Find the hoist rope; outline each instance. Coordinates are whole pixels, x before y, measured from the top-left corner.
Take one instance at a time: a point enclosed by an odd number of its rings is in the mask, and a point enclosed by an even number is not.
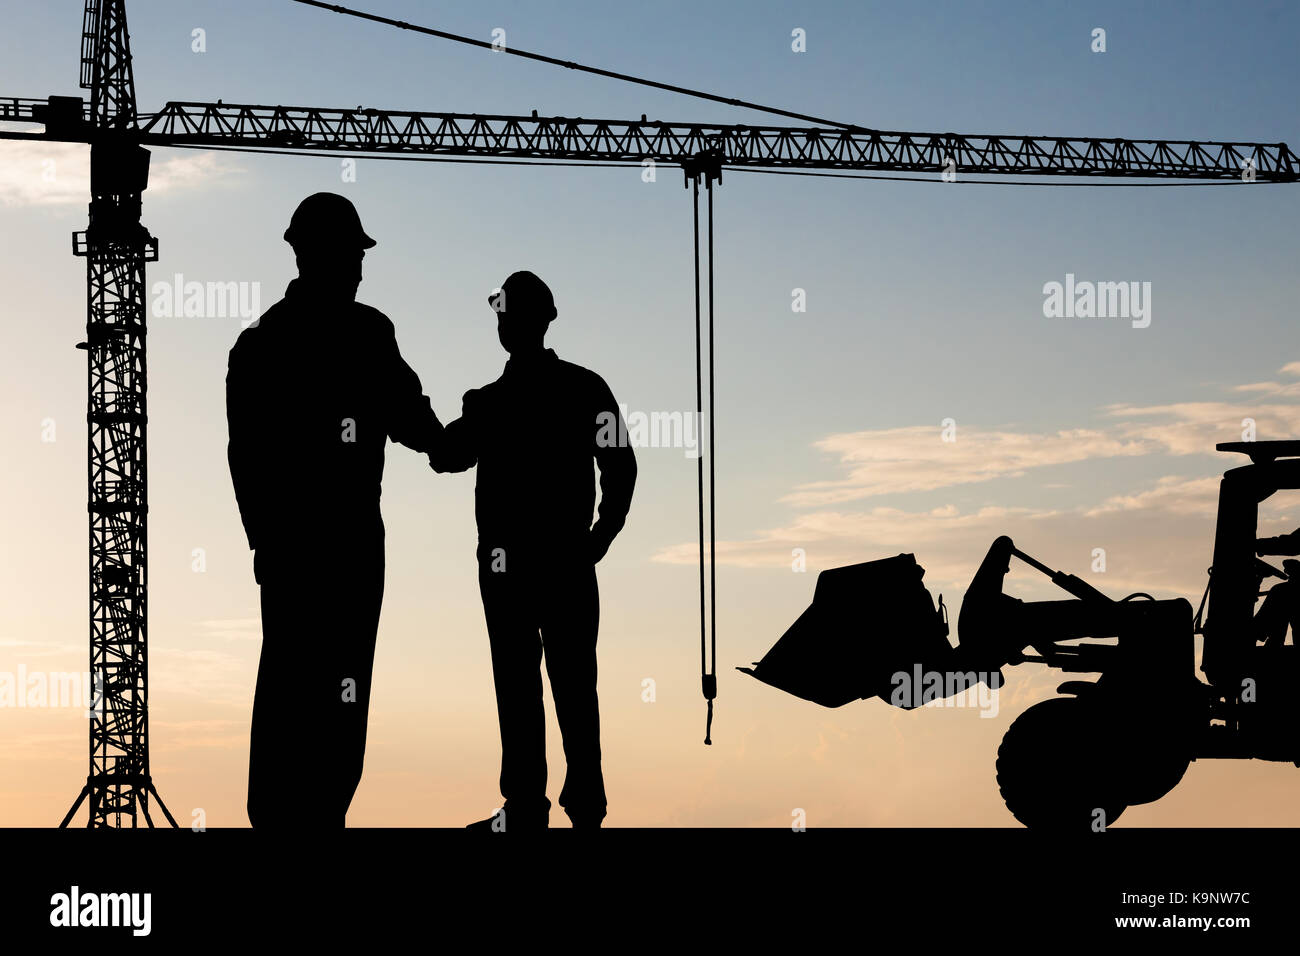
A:
[[[716,505],[715,482],[716,451],[715,444],[715,362],[714,339],[714,234],[713,190],[711,178],[706,174],[706,188],[708,212],[708,328],[709,422],[708,427],[710,540],[709,545],[710,587],[710,666],[704,689],[707,701],[706,744],[711,744],[711,729],[716,691],[716,635],[717,625],[716,602]]]
[[[707,614],[706,609],[705,548],[704,515],[705,511],[704,454],[697,457],[698,525],[700,606],[700,653],[702,690],[707,705],[705,745],[711,745],[711,732],[716,694],[716,533],[715,509],[716,497],[714,414],[715,389],[714,340],[713,195],[711,178],[705,173],[708,214],[707,230],[708,281],[708,383],[709,405],[707,458],[709,463],[708,501],[709,523]],[[703,423],[703,392],[699,198],[699,176],[692,178],[696,372],[697,424]]]

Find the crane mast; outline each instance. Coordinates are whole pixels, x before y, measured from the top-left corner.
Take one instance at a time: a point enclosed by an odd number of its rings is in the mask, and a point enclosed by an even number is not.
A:
[[[149,798],[154,797],[170,824],[176,825],[151,781],[148,744],[147,398],[145,264],[157,259],[157,243],[141,222],[142,194],[147,186],[149,153],[134,139],[136,100],[124,0],[87,0],[83,25],[81,83],[90,93],[88,137],[91,149],[91,199],[87,229],[73,236],[74,253],[87,259],[87,339],[77,346],[87,352],[87,390],[90,668],[92,691],[89,713],[89,771],[85,785],[61,824],[67,826],[83,802],[87,804],[89,828],[153,825]]]

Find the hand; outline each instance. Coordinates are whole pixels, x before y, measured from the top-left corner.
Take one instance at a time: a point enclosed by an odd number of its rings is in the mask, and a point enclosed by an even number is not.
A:
[[[428,454],[429,467],[437,474],[448,474],[458,470],[449,466],[445,457],[441,455],[435,458],[435,452],[431,450]]]
[[[253,566],[255,582],[259,585],[264,585],[270,580],[279,576],[281,560],[275,549],[267,545],[263,545],[253,550]]]

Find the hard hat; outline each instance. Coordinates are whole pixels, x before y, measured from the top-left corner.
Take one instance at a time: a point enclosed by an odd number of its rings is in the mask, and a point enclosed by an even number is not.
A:
[[[554,320],[557,314],[551,289],[536,275],[529,271],[519,271],[510,275],[501,286],[488,297],[488,302],[493,311],[500,314],[513,310],[516,315],[541,318],[546,321]]]
[[[305,243],[337,242],[341,244],[355,244],[362,249],[368,249],[376,245],[376,241],[364,232],[358,213],[352,202],[344,196],[335,193],[319,192],[304,199],[298,206],[284,235],[284,239],[295,247]]]

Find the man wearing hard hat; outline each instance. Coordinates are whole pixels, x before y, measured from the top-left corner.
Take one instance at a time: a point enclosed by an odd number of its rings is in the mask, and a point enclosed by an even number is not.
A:
[[[1293,644],[1300,641],[1300,561],[1288,559],[1282,562],[1286,580],[1269,589],[1262,604],[1254,617],[1257,641],[1262,641],[1267,648],[1274,649],[1283,647],[1288,629],[1291,630]]]
[[[296,254],[299,274],[280,301],[240,335],[230,354],[227,382],[228,456],[236,497],[261,590],[262,643],[252,720],[247,810],[254,828],[341,827],[362,772],[374,650],[384,584],[384,531],[379,502],[387,439],[427,452],[441,427],[416,375],[400,355],[391,320],[355,299],[366,249],[374,247],[349,199],[319,192],[300,203],[284,235]]]
[[[607,813],[601,762],[596,659],[599,601],[595,568],[625,523],[638,470],[618,405],[601,376],[561,359],[543,344],[547,328],[557,314],[550,288],[532,272],[515,272],[488,300],[497,317],[498,338],[510,357],[499,379],[464,396],[462,418],[447,425],[430,454],[431,467],[442,473],[477,467],[475,498],[480,588],[488,629],[502,745],[500,788],[505,801],[501,812],[470,827],[508,832],[546,828],[549,824],[541,663],[544,654],[568,769],[558,801],[576,828],[598,828]],[[600,469],[600,505],[597,513],[594,466]]]

